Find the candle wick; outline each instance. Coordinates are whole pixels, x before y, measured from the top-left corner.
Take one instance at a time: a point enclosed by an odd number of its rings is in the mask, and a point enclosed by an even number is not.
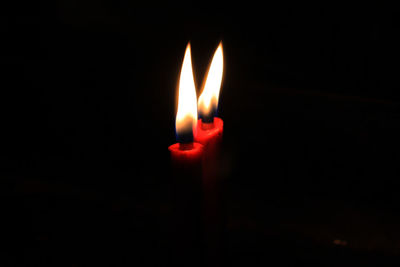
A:
[[[209,130],[214,128],[215,127],[214,122],[215,121],[209,122],[211,123],[207,123],[202,121],[201,124],[202,131],[203,130]]]
[[[182,150],[189,150],[193,149],[193,146],[194,148],[193,142],[189,142],[191,143],[179,143],[179,149]]]

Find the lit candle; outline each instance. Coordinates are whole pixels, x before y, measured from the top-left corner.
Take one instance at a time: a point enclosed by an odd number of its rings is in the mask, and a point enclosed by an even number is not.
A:
[[[201,161],[204,146],[194,141],[194,133],[196,132],[197,120],[197,108],[196,91],[194,81],[192,68],[190,44],[188,44],[186,50],[179,79],[178,104],[175,126],[177,139],[178,143],[171,145],[169,148],[174,164],[181,164],[182,167],[202,162]]]
[[[193,75],[191,57],[190,44],[188,44],[186,50],[180,74],[178,90],[178,104],[175,127],[176,131],[177,143],[170,146],[169,149],[171,155],[173,171],[173,223],[173,234],[172,239],[174,242],[174,258],[176,266],[195,266],[195,263],[202,257],[203,237],[202,210],[202,191],[201,174],[203,154],[203,145],[194,141],[194,134],[197,124],[197,105],[196,92]]]
[[[197,126],[195,140],[204,145],[203,178],[202,177],[204,196],[204,211],[205,233],[206,249],[205,253],[207,266],[218,266],[220,262],[220,247],[222,230],[224,222],[222,213],[223,209],[222,206],[221,181],[219,173],[218,175],[220,145],[222,140],[223,128],[223,120],[217,117],[219,94],[221,86],[223,73],[223,57],[222,44],[221,42],[215,52],[207,73],[203,86],[202,92],[199,98],[198,103],[199,120]]]

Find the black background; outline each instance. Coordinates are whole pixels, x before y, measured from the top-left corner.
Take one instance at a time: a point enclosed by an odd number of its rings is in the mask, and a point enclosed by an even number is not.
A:
[[[169,6],[137,7],[133,1],[58,1],[13,5],[2,8],[1,25],[2,46],[0,54],[1,69],[0,110],[2,138],[0,142],[2,243],[6,248],[0,252],[1,265],[36,266],[85,266],[104,263],[115,266],[164,266],[171,262],[165,221],[171,209],[167,190],[170,180],[168,146],[175,142],[174,126],[176,86],[186,44],[190,41],[197,85],[201,83],[206,68],[219,41],[223,41],[225,66],[219,113],[225,124],[221,172],[226,180],[226,238],[222,252],[223,265],[265,265],[276,261],[293,264],[316,263],[324,266],[355,265],[398,264],[400,243],[398,198],[399,124],[399,38],[398,15],[392,6],[329,6],[272,4],[254,5],[241,3],[226,5],[200,3],[196,6]]]

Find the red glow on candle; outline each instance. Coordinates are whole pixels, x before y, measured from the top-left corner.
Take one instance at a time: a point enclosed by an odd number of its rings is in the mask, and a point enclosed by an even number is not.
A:
[[[182,147],[179,142],[174,144],[169,147],[169,152],[170,150],[172,160],[180,164],[189,164],[193,162],[201,162],[202,157],[203,153],[203,145],[199,144],[200,143],[192,142],[194,143],[189,143],[193,146],[192,147],[188,149],[182,149]]]

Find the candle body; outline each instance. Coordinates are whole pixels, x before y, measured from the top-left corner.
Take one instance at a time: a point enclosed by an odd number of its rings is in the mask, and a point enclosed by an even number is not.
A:
[[[171,157],[173,184],[172,207],[172,235],[171,239],[173,242],[173,261],[175,266],[201,266],[202,262],[203,240],[202,201],[202,190],[201,181],[202,177],[201,173],[202,169],[203,149],[203,145],[197,143],[193,143],[193,148],[182,150],[180,144],[171,145],[169,149]]]
[[[205,188],[214,187],[218,182],[218,168],[219,164],[220,148],[222,140],[223,132],[223,123],[222,119],[215,117],[212,126],[208,123],[204,124],[201,119],[198,121],[197,130],[195,136],[195,141],[202,144],[204,146],[203,175],[203,183]]]
[[[219,178],[218,172],[220,152],[220,148],[222,140],[223,130],[223,123],[222,119],[215,117],[212,125],[208,124],[209,123],[204,124],[201,119],[198,122],[197,129],[195,137],[195,141],[202,144],[204,146],[203,167],[203,175],[202,180],[205,196],[210,196],[214,197],[218,190],[219,181],[220,177]],[[207,201],[207,197],[205,200]]]
[[[225,220],[224,219],[223,211],[222,182],[220,174],[219,176],[220,156],[220,149],[223,133],[223,123],[222,119],[215,117],[213,125],[209,123],[204,124],[201,119],[198,122],[195,138],[196,141],[204,145],[203,173],[202,178],[203,191],[204,195],[203,202],[203,207],[205,234],[206,251],[205,251],[207,266],[217,266],[221,265],[221,261],[220,257],[222,244],[222,234]]]

